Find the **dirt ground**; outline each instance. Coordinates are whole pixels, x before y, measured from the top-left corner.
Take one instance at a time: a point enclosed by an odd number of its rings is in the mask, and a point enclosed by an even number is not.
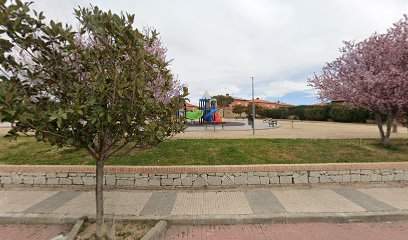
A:
[[[223,130],[219,127],[216,128],[215,133],[212,127],[202,131],[187,131],[184,133],[179,134],[174,138],[181,139],[229,139],[252,138],[289,138],[324,139],[374,139],[379,138],[379,131],[377,125],[373,124],[340,123],[336,122],[318,122],[310,121],[294,122],[292,128],[292,123],[288,121],[278,121],[278,128],[269,128],[257,130],[255,131],[255,135],[253,135],[252,130],[230,131],[227,129]],[[407,128],[399,127],[398,129],[398,133],[393,133],[391,138],[408,138],[408,133]],[[255,126],[264,124],[260,120]]]
[[[292,128],[292,123],[288,121],[278,121],[278,128],[263,127],[265,125],[260,119],[255,126],[262,126],[263,129],[258,130],[257,129],[254,136],[249,127],[243,127],[239,130],[232,130],[226,127],[223,131],[220,126],[217,126],[215,132],[212,126],[209,126],[207,130],[203,127],[202,130],[196,131],[187,131],[176,136],[173,138],[180,139],[229,139],[252,138],[292,138],[315,139],[375,139],[379,138],[379,131],[377,125],[373,124],[340,123],[334,122],[318,122],[310,121],[294,122]],[[398,128],[398,133],[393,133],[391,138],[408,138],[408,133],[407,128],[401,127]],[[0,136],[5,135],[9,129],[4,125],[0,127]],[[237,120],[227,120],[225,121],[235,121]]]
[[[121,221],[117,220],[119,221],[115,221],[114,227],[115,237],[116,240],[128,240],[141,239],[158,221]],[[96,226],[94,222],[87,220],[82,227],[76,239],[77,240],[92,240],[96,239],[95,234],[96,230]]]

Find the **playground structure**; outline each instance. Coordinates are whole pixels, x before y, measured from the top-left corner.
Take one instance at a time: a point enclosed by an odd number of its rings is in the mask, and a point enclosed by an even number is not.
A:
[[[186,112],[186,119],[191,120],[199,120],[199,123],[206,124],[219,124],[223,123],[219,113],[219,109],[217,107],[217,101],[216,99],[212,99],[207,90],[204,94],[203,96],[199,101],[199,110],[197,110],[190,112]]]

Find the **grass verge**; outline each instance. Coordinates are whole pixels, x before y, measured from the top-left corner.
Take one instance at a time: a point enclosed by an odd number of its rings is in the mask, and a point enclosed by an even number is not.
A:
[[[156,147],[140,150],[135,150],[126,154],[120,154],[108,160],[107,164],[114,165],[211,165],[224,164],[228,165],[237,164],[272,164],[317,163],[364,162],[408,161],[408,147],[407,140],[401,139],[393,139],[393,147],[385,148],[378,144],[378,140],[319,140],[297,139],[219,139],[215,140],[207,139],[198,139],[196,140],[173,140],[162,143]],[[15,141],[0,137],[0,164],[30,164],[39,165],[43,164],[54,165],[84,165],[95,164],[85,151],[67,147],[60,149],[53,147],[41,142],[37,142],[31,137],[22,137]]]

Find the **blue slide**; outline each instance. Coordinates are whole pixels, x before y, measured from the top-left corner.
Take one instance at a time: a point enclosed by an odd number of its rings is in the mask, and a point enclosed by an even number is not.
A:
[[[219,110],[216,108],[213,109],[209,111],[211,112],[209,112],[204,116],[204,120],[208,122],[212,122],[213,121],[212,116],[214,114]]]

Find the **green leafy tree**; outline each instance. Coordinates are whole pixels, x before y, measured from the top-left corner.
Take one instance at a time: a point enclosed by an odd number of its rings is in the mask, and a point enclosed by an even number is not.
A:
[[[259,105],[255,104],[255,113],[256,117],[263,117],[261,118],[265,117],[265,113],[267,109],[266,108]],[[248,115],[252,114],[252,102],[251,102],[246,106],[245,113]]]
[[[119,15],[101,11],[96,7],[75,9],[75,15],[80,24],[78,31],[73,31],[70,26],[51,21],[46,23],[43,14],[30,10],[30,4],[19,1],[8,2],[0,0],[0,61],[2,72],[0,87],[0,122],[15,122],[14,127],[10,130],[9,135],[15,137],[20,133],[34,131],[36,140],[59,146],[73,146],[84,149],[92,156],[96,163],[96,211],[97,237],[102,238],[103,212],[103,181],[104,165],[109,158],[120,151],[156,144],[183,130],[183,126],[174,116],[177,109],[183,108],[184,96],[180,94],[182,87],[169,70],[166,58],[166,49],[162,47],[157,34],[154,30],[139,31],[133,27],[134,15],[124,14]]]
[[[244,113],[246,109],[246,107],[240,104],[237,104],[232,107],[232,112],[235,114],[239,114],[240,118],[242,115],[242,113]]]
[[[217,106],[223,110],[223,118],[225,114],[225,108],[229,106],[235,100],[230,96],[219,95],[211,97],[217,100]]]

